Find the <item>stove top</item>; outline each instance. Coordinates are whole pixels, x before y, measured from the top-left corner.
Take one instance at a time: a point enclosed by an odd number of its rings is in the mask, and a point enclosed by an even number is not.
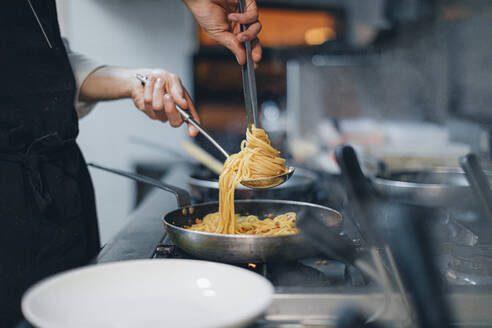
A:
[[[265,277],[274,285],[277,290],[306,290],[306,288],[313,288],[336,287],[340,289],[347,287],[358,287],[367,285],[368,281],[359,270],[349,265],[320,256],[320,257],[307,258],[290,262],[232,264],[237,266],[257,273]],[[172,243],[169,237],[165,236],[163,240],[155,248],[152,258],[194,259],[194,257],[184,252]]]

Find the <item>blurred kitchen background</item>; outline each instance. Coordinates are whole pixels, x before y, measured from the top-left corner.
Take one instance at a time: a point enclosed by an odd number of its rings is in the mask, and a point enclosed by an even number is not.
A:
[[[354,144],[370,162],[373,157],[383,158],[391,168],[420,168],[429,166],[456,165],[458,156],[474,151],[484,159],[491,159],[492,93],[492,2],[485,0],[435,1],[411,0],[258,0],[263,28],[260,37],[264,48],[263,59],[256,71],[261,123],[283,155],[298,165],[329,172],[338,170],[331,153],[335,145],[346,142]],[[135,67],[161,67],[179,75],[192,95],[204,124],[229,152],[238,151],[246,126],[242,91],[241,70],[232,54],[218,46],[201,31],[181,1],[151,0],[61,0],[59,4],[60,23],[74,50],[105,64]],[[171,165],[187,159],[180,145],[188,139],[185,128],[176,129],[152,121],[135,109],[129,100],[99,104],[81,123],[79,142],[88,160],[114,167],[159,176]],[[127,223],[128,216],[146,191],[131,181],[105,173],[93,171],[103,243]],[[195,142],[222,160],[221,155],[199,136]],[[173,197],[162,192],[162,197]]]

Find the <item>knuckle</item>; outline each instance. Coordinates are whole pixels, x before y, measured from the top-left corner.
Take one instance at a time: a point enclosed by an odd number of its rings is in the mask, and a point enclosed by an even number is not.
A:
[[[160,70],[160,76],[165,80],[169,79],[169,72],[165,70]]]
[[[149,76],[149,82],[153,84],[153,82],[154,84],[157,78],[156,75],[152,74]]]
[[[181,81],[178,75],[171,73],[170,74],[171,81],[172,79],[173,81],[179,83],[177,84],[181,84]]]
[[[171,108],[173,107],[173,102],[171,96],[167,93],[166,93],[163,98],[164,98],[164,102]]]
[[[156,69],[152,70],[150,74],[151,78],[156,78],[161,75],[161,71],[159,69]]]

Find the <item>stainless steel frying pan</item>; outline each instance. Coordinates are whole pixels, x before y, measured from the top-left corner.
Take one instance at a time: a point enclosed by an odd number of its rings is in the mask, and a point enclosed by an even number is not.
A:
[[[231,263],[246,263],[250,262],[257,263],[294,260],[315,255],[316,251],[306,240],[302,233],[293,235],[273,236],[245,235],[232,235],[201,232],[190,230],[183,227],[195,223],[195,218],[202,218],[207,214],[218,211],[219,203],[214,202],[191,205],[188,193],[184,190],[144,176],[119,170],[108,168],[93,164],[88,164],[90,166],[145,183],[150,184],[156,187],[174,193],[177,199],[179,208],[166,214],[163,219],[164,226],[173,242],[180,248],[191,255],[198,258]],[[296,212],[298,218],[304,218],[315,217],[322,221],[336,233],[341,232],[342,222],[342,217],[340,213],[330,208],[314,204],[301,202],[280,200],[240,200],[235,202],[236,213],[243,215],[255,215],[262,219],[271,214],[277,215],[289,212]]]

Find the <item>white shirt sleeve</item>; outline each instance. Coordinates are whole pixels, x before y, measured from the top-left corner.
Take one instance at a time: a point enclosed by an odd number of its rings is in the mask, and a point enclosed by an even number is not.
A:
[[[75,108],[79,119],[86,115],[93,109],[97,102],[84,102],[79,100],[80,89],[82,85],[86,79],[91,73],[100,68],[105,66],[90,59],[78,53],[71,51],[68,40],[64,38],[63,39],[70,63],[75,77],[76,85],[76,92],[74,102]]]

